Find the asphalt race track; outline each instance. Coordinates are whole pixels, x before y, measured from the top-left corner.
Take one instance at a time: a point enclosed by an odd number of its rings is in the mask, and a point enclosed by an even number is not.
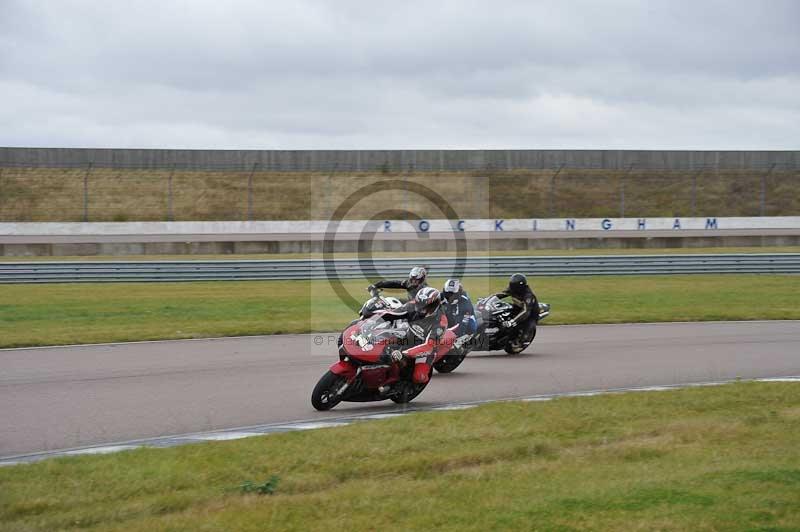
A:
[[[5,350],[0,352],[0,457],[134,439],[304,419],[323,419],[349,414],[395,409],[394,403],[344,403],[328,413],[313,411],[308,397],[317,380],[336,359],[335,348],[327,348],[326,342],[335,343],[335,335],[287,335],[257,337]],[[730,379],[800,375],[800,321],[768,321],[613,325],[542,326],[530,351],[513,357],[502,353],[473,353],[453,374],[437,376],[414,404],[429,405],[550,393],[622,387],[676,384]]]

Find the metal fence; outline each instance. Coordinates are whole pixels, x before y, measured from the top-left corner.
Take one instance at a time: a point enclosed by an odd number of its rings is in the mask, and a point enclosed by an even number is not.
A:
[[[559,168],[624,170],[632,166],[642,169],[688,170],[705,167],[727,170],[779,167],[798,169],[800,165],[800,150],[767,151],[661,150],[216,150],[29,148],[0,147],[0,161],[27,166],[64,167],[84,167],[90,163],[95,167],[150,169],[173,167],[178,169],[240,171],[250,170],[291,172],[298,171],[326,172],[367,171],[406,171],[409,167],[421,171],[449,171],[543,169]]]
[[[459,276],[507,276],[517,272],[530,272],[538,276],[687,274],[720,273],[735,273],[800,274],[800,253],[788,254],[640,255],[510,257],[473,257],[465,259],[441,258],[376,259],[368,261],[354,259],[322,260],[179,261],[101,262],[40,262],[0,263],[0,283],[121,282],[251,280],[304,280],[340,278],[345,279],[373,279],[405,276],[411,267],[422,264],[428,267],[431,276],[442,277]]]

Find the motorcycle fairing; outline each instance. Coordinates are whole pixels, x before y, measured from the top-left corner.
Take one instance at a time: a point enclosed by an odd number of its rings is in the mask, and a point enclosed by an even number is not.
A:
[[[357,370],[357,367],[351,363],[343,361],[340,361],[335,363],[328,369],[335,374],[343,376],[349,379],[353,378],[356,374]]]
[[[398,320],[392,322],[384,320],[379,313],[347,328],[343,334],[343,347],[345,354],[361,362],[374,364],[378,363],[387,345],[397,343],[405,339],[407,332],[407,324]]]

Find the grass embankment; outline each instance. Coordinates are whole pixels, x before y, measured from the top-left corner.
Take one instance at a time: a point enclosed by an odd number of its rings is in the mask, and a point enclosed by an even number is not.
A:
[[[338,330],[354,314],[337,296],[326,281],[254,281],[238,282],[0,285],[0,347],[5,347],[259,334],[296,333]],[[677,276],[573,277],[545,277],[532,279],[538,297],[553,305],[553,314],[547,324],[605,323],[713,320],[800,319],[797,296],[800,277],[788,275],[686,275]],[[506,278],[467,278],[464,284],[474,299],[500,289],[507,282]],[[343,285],[359,301],[366,299],[366,281],[351,280]],[[432,279],[433,286],[441,286],[443,279]]]
[[[798,530],[800,519],[800,385],[795,383],[740,383],[711,388],[559,399],[548,402],[490,404],[466,411],[425,413],[331,429],[270,435],[229,442],[200,444],[168,449],[145,449],[104,456],[74,457],[0,469],[0,523],[6,531],[80,529],[101,530],[541,530]],[[279,478],[274,495],[243,494],[240,486],[248,480],[259,484],[274,475]]]
[[[491,169],[468,172],[391,172],[303,173],[212,171],[105,169],[8,168],[0,168],[0,221],[82,221],[84,216],[84,177],[87,181],[89,221],[176,220],[246,220],[251,212],[256,220],[287,220],[330,219],[331,213],[357,189],[378,181],[399,180],[423,185],[443,196],[460,218],[620,217],[624,189],[625,212],[629,217],[686,216],[693,215],[691,194],[696,177],[695,213],[719,216],[759,216],[762,178],[765,177],[765,215],[795,215],[800,213],[800,194],[797,171],[775,170],[764,177],[764,170],[736,171],[626,171],[562,169],[554,181],[555,170],[528,170],[506,171]],[[401,186],[398,190],[385,190],[354,206],[347,218],[370,218],[377,212],[376,205],[390,205],[425,218],[447,218],[438,206]],[[248,193],[252,180],[252,205]]]
[[[548,256],[599,255],[650,255],[673,254],[735,254],[739,253],[756,254],[785,253],[800,253],[800,246],[768,246],[763,247],[712,247],[690,248],[646,248],[546,249],[469,251],[469,257],[500,256]],[[278,260],[305,259],[323,259],[323,253],[278,253],[276,254],[229,254],[137,255],[37,256],[0,256],[0,262],[72,261],[148,261],[171,260]],[[457,256],[455,251],[437,251],[433,253],[417,251],[399,252],[378,252],[369,252],[368,257],[383,258],[422,257],[430,258],[451,257]],[[335,259],[359,258],[359,253],[344,253],[336,252]]]

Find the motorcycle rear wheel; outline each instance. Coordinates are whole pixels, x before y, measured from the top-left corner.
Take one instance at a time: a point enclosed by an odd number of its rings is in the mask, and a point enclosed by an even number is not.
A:
[[[346,382],[346,378],[328,370],[320,379],[312,392],[311,399],[312,405],[316,410],[323,411],[330,410],[339,403],[343,398],[336,394]]]
[[[418,396],[426,387],[428,383],[410,383],[406,382],[401,391],[397,394],[390,397],[392,401],[398,404],[406,404]]]

